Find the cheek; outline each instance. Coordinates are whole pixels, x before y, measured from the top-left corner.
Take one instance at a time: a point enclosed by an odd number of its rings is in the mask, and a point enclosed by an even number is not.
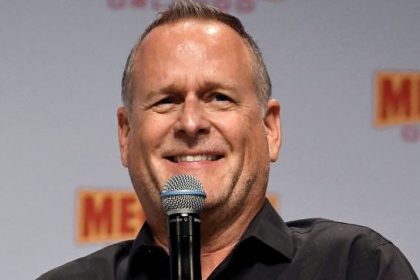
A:
[[[168,133],[170,124],[170,119],[154,114],[143,114],[145,115],[139,116],[139,120],[136,124],[134,128],[133,135],[134,140],[139,143],[143,145],[148,146],[152,144],[157,142],[158,140],[162,140],[163,136]]]
[[[228,141],[235,149],[254,149],[257,142],[261,142],[261,135],[265,135],[265,131],[263,126],[263,122],[257,117],[255,113],[244,111],[240,112],[236,112],[231,114],[225,114],[212,119],[212,122],[215,127]]]
[[[143,159],[141,154],[146,154],[150,147],[152,143],[155,143],[154,139],[158,138],[156,129],[153,129],[153,126],[149,125],[149,122],[141,121],[135,121],[131,126],[129,141],[129,154],[132,158],[132,160],[139,161]]]
[[[244,141],[243,145],[247,149],[245,152],[250,160],[253,161],[261,162],[260,160],[269,157],[268,150],[268,144],[267,140],[266,133],[263,122],[257,118],[254,117],[254,119],[248,119],[243,121],[244,124],[242,128],[242,133],[243,137],[242,141]]]

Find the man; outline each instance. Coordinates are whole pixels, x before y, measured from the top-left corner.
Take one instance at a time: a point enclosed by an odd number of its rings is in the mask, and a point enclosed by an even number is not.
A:
[[[207,196],[202,214],[201,266],[203,279],[418,279],[409,263],[394,245],[370,229],[321,219],[302,220],[285,224],[265,199],[270,163],[277,159],[281,142],[279,102],[271,98],[271,84],[259,49],[236,18],[193,1],[183,0],[173,3],[145,32],[130,54],[124,74],[122,95],[124,106],[118,109],[119,140],[122,164],[127,167],[135,190],[147,215],[147,220],[136,240],[119,243],[58,268],[44,275],[39,279],[169,279],[167,218],[160,201],[160,191],[167,180],[178,173],[191,174],[202,182]]]

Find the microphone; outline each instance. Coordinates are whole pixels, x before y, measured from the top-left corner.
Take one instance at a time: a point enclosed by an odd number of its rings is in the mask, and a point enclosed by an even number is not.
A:
[[[171,280],[201,280],[201,269],[200,254],[201,250],[200,235],[200,226],[201,224],[200,213],[203,208],[206,195],[200,181],[193,176],[185,174],[180,174],[172,177],[165,184],[161,193],[161,198],[163,206],[168,216],[169,247],[170,253],[170,272]]]

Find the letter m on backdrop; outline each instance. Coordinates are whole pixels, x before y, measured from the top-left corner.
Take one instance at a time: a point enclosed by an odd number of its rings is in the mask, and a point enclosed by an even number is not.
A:
[[[76,227],[77,235],[76,239],[78,243],[112,242],[125,239],[130,239],[134,238],[145,219],[145,214],[133,191],[125,190],[87,189],[82,189],[78,191],[77,204]]]
[[[377,127],[384,127],[396,125],[400,125],[418,123],[420,122],[420,72],[392,72],[386,71],[376,73],[375,80],[375,123]]]

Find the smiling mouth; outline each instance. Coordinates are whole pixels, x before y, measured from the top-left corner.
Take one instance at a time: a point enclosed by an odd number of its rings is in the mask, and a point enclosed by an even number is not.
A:
[[[175,156],[167,157],[167,159],[171,161],[176,163],[185,162],[191,162],[210,161],[215,161],[220,159],[224,156],[218,155],[178,155],[180,156]]]

